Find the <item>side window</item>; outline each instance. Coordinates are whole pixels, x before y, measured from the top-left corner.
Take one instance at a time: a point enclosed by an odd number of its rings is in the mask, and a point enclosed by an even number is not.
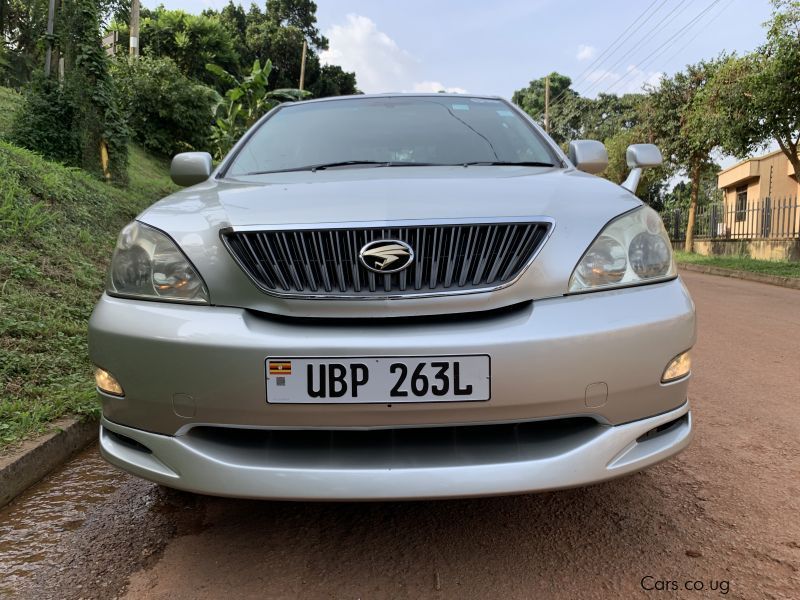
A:
[[[735,220],[738,222],[746,220],[747,206],[747,186],[741,186],[736,188]]]

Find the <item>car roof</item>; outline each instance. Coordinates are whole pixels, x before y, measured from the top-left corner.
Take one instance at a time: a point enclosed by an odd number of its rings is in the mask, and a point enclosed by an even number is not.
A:
[[[396,92],[394,93],[362,94],[344,95],[310,99],[297,102],[291,104],[303,104],[324,102],[342,100],[362,100],[381,98],[402,98],[425,97],[450,98],[471,99],[471,98],[478,99],[506,101],[503,97],[497,96],[478,94],[448,93],[426,93],[418,92],[402,93]]]

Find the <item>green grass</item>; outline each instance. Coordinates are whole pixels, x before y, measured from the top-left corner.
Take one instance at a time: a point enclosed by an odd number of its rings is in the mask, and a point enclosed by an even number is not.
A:
[[[113,187],[81,171],[49,162],[30,152],[0,141],[0,449],[47,428],[48,422],[68,414],[97,414],[98,407],[87,349],[87,322],[94,304],[102,292],[106,269],[118,231],[147,205],[175,189],[169,179],[167,163],[151,157],[137,147],[131,147],[130,186],[124,190]]]
[[[676,261],[680,263],[687,263],[710,266],[776,276],[800,278],[800,262],[774,261],[757,260],[746,257],[714,257],[679,251],[674,253]]]

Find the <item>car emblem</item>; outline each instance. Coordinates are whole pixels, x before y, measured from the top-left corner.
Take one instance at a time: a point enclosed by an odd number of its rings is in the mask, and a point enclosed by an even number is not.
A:
[[[414,261],[414,253],[412,249],[407,243],[397,240],[376,240],[367,244],[360,249],[359,260],[370,271],[381,274],[389,274],[401,271],[409,266]]]

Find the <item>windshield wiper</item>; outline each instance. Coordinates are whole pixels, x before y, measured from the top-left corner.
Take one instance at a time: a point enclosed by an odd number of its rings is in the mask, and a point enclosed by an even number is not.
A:
[[[303,171],[309,171],[313,172],[330,168],[367,165],[365,166],[386,167],[413,166],[442,166],[434,163],[414,162],[378,161],[370,160],[349,160],[347,161],[342,161],[310,165],[274,170],[247,173],[247,175],[259,175],[277,173]]]
[[[464,167],[471,166],[514,166],[537,167],[551,167],[555,166],[554,164],[545,162],[527,161],[520,162],[506,161],[476,161],[461,163]]]

